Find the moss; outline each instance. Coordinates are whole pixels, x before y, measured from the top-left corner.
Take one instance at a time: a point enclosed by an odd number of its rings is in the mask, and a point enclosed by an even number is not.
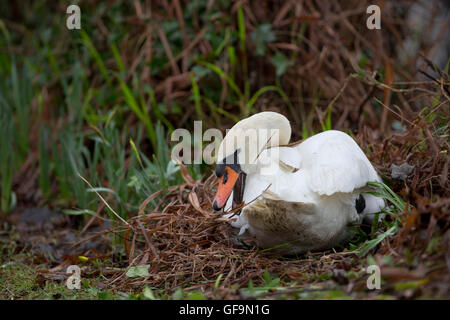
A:
[[[30,252],[24,253],[12,254],[11,251],[1,247],[4,253],[9,252],[9,254],[2,257],[2,262],[4,262],[0,267],[0,299],[10,300],[13,299],[64,299],[68,300],[75,299],[100,299],[104,298],[113,299],[123,298],[127,294],[116,294],[109,291],[103,291],[95,287],[93,283],[104,280],[99,277],[82,280],[80,290],[71,290],[66,287],[65,277],[53,280],[45,278],[45,273],[37,272],[40,270],[46,270],[50,267],[46,265],[37,265],[30,263],[32,256]]]

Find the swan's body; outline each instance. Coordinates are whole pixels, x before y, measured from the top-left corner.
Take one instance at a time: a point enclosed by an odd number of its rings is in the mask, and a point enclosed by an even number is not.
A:
[[[353,139],[343,132],[331,130],[312,136],[298,145],[291,147],[277,145],[288,143],[291,129],[286,126],[287,119],[277,113],[264,112],[246,119],[246,126],[263,130],[267,119],[272,119],[272,126],[280,128],[279,138],[272,142],[270,149],[260,142],[254,142],[260,150],[257,154],[254,163],[242,165],[242,157],[236,159],[246,176],[242,200],[246,203],[241,213],[233,218],[232,226],[239,228],[241,234],[246,231],[257,238],[261,247],[266,248],[287,244],[283,252],[294,253],[330,248],[341,243],[349,237],[348,227],[362,222],[363,218],[369,214],[379,212],[384,206],[384,200],[362,192],[367,189],[366,184],[370,181],[381,181],[371,163]],[[253,159],[254,152],[248,151],[248,147],[238,144],[237,148],[250,154],[249,158]],[[231,209],[233,196],[229,196],[224,211]],[[230,131],[222,144],[226,143],[229,136],[233,136],[234,128],[239,126],[239,122]],[[219,148],[219,156],[227,153]]]

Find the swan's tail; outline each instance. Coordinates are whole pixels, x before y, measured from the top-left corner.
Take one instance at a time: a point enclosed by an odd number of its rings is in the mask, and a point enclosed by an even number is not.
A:
[[[386,205],[385,200],[379,197],[377,197],[371,194],[364,193],[362,196],[364,198],[365,202],[365,207],[363,211],[361,213],[363,216],[363,223],[371,225],[373,222],[375,214],[380,212]],[[383,218],[385,214],[379,215],[379,219]]]

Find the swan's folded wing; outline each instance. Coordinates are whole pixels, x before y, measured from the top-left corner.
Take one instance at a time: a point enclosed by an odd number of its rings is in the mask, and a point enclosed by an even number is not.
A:
[[[370,181],[381,181],[372,165],[363,152],[352,138],[343,132],[333,131],[325,135],[315,142],[309,144],[304,152],[309,156],[304,155],[302,163],[309,174],[309,185],[311,190],[321,195],[331,195],[338,192],[347,193],[359,188],[363,187]]]
[[[296,148],[288,147],[281,147],[277,148],[279,153],[278,156],[280,163],[285,165],[291,168],[295,171],[299,169],[301,165],[301,156],[297,149]]]

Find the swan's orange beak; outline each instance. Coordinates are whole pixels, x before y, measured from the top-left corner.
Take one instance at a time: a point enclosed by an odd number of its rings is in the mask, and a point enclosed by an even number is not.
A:
[[[235,171],[231,168],[229,166],[225,166],[225,170],[223,174],[220,178],[220,180],[217,192],[213,202],[213,206],[214,210],[218,211],[224,207],[228,199],[239,176],[239,173]]]

